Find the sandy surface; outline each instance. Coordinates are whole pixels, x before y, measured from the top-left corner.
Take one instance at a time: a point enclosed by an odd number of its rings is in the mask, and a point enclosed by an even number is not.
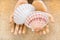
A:
[[[28,31],[25,35],[21,34],[23,35],[16,35],[16,36],[11,33],[10,31],[9,18],[13,11],[16,1],[17,0],[0,0],[0,40],[60,40],[60,1],[58,0],[44,0],[44,1],[46,4],[48,8],[49,12],[50,13],[54,16],[55,20],[55,25],[51,23],[50,24],[50,33],[49,33],[46,35],[41,35],[43,36],[37,35],[34,33],[30,31],[32,30],[28,29]]]

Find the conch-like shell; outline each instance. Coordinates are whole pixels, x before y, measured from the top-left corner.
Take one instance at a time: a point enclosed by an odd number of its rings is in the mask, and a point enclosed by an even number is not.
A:
[[[26,20],[25,25],[33,30],[36,28],[42,28],[46,26],[49,20],[49,17],[46,12],[38,11],[35,11],[31,12],[29,16],[28,16]]]
[[[23,24],[25,22],[26,18],[29,14],[30,12],[35,11],[34,5],[33,7],[31,4],[22,4],[20,5],[15,9],[14,14],[14,22],[17,24]]]

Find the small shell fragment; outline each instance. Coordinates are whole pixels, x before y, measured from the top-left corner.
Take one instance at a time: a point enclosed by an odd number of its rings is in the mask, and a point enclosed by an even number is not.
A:
[[[38,11],[34,11],[32,12],[31,12],[29,16],[28,16],[26,20],[25,25],[33,30],[37,28],[41,29],[42,28],[46,26],[49,20],[49,17],[46,12]]]
[[[34,5],[33,7],[31,4],[22,4],[20,5],[15,9],[14,14],[14,22],[17,24],[23,24],[25,22],[27,15],[29,15],[30,12],[35,11]]]

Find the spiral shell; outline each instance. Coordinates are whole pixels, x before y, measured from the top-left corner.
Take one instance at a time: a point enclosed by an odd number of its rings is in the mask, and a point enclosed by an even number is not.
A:
[[[48,17],[47,13],[40,11],[35,11],[31,12],[29,16],[27,18],[25,24],[26,26],[32,29],[38,28],[42,28],[47,25],[47,24],[49,20],[49,15]]]
[[[14,22],[17,24],[23,24],[25,22],[27,15],[29,15],[30,12],[35,11],[34,5],[33,7],[31,4],[22,4],[20,5],[15,9],[14,14]]]

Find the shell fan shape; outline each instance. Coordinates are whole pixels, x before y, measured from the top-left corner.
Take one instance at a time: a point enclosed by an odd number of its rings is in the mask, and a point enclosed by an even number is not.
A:
[[[14,15],[13,19],[14,17],[14,22],[17,24],[23,24],[25,22],[26,18],[29,14],[30,12],[35,11],[34,5],[33,7],[31,4],[22,4],[18,6],[14,11]]]
[[[33,13],[32,11],[26,20],[25,25],[28,25],[26,26],[32,29],[32,30],[36,28],[42,28],[47,25],[47,24],[49,20],[49,18],[46,12],[38,11],[33,11]]]

